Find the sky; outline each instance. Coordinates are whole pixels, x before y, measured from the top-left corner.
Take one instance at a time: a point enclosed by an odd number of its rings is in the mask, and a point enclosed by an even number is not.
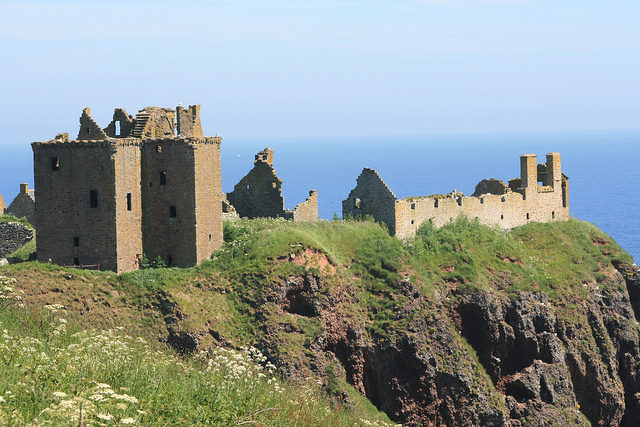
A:
[[[115,107],[124,107],[131,115],[148,105],[167,106],[200,104],[205,135],[219,133],[226,138],[293,137],[575,130],[640,128],[640,4],[639,0],[338,0],[121,1],[0,1],[0,147],[53,138],[60,131],[75,137],[82,108],[89,106],[96,121],[106,127]]]

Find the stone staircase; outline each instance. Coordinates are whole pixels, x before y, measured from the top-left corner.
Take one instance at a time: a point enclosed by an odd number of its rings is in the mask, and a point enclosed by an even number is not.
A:
[[[143,133],[148,122],[150,118],[150,114],[147,112],[138,112],[136,116],[133,129],[131,133],[131,137],[141,138],[143,137]]]

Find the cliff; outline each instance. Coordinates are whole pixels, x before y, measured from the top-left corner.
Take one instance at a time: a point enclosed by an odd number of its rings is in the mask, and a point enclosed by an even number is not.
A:
[[[635,425],[640,418],[640,349],[636,314],[640,308],[640,273],[633,261],[613,240],[591,224],[575,220],[545,224],[533,223],[505,232],[460,219],[441,228],[421,227],[415,238],[403,244],[377,225],[369,222],[341,221],[299,224],[276,220],[243,220],[225,225],[225,244],[207,263],[190,269],[152,269],[122,274],[80,271],[32,262],[1,267],[0,274],[17,279],[28,305],[63,304],[73,322],[91,327],[121,325],[131,334],[142,333],[167,343],[184,355],[208,348],[255,345],[276,365],[280,373],[295,384],[316,377],[326,392],[342,405],[358,408],[362,395],[396,422],[411,425]]]

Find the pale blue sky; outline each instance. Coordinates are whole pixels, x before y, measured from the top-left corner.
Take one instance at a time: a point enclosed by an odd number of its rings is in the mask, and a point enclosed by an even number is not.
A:
[[[201,104],[204,132],[230,138],[267,136],[388,135],[499,131],[616,129],[640,129],[640,1],[636,0],[397,0],[289,1],[279,0],[179,1],[0,1],[0,110],[0,146],[51,138],[58,132],[67,131],[75,138],[81,108],[90,105],[94,118],[105,127],[115,106],[125,107],[131,114],[148,105]]]

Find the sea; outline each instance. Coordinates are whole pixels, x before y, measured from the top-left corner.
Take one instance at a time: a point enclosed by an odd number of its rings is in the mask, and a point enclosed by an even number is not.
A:
[[[228,192],[253,166],[254,155],[267,146],[274,150],[274,168],[281,179],[286,209],[306,200],[310,189],[318,190],[320,218],[329,219],[341,216],[341,202],[356,184],[356,179],[364,167],[376,169],[398,198],[449,192],[455,189],[467,195],[473,193],[476,183],[485,178],[497,178],[505,181],[520,176],[519,155],[526,153],[537,154],[539,162],[544,162],[546,152],[561,153],[562,170],[569,178],[569,199],[571,216],[591,222],[613,237],[636,261],[640,259],[640,131],[545,132],[404,136],[266,138],[222,138],[222,190]],[[33,184],[32,155],[29,143],[0,147],[0,192],[8,205],[17,193],[21,182]]]

